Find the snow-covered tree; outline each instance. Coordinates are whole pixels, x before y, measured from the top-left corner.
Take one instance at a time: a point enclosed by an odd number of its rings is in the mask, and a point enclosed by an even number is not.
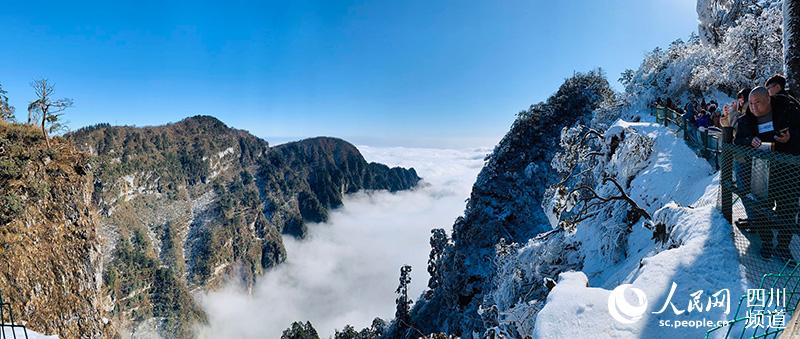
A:
[[[563,227],[562,220],[562,213],[570,211],[579,195],[568,192],[568,188],[579,183],[591,185],[592,172],[596,164],[595,157],[605,155],[599,149],[597,139],[602,140],[602,134],[594,129],[590,129],[583,125],[579,124],[572,127],[562,129],[560,144],[562,150],[557,152],[551,161],[551,165],[559,174],[560,178],[559,182],[549,187],[545,192],[545,198],[543,202],[543,207],[548,216],[551,226],[555,227],[559,226]]]
[[[411,265],[403,265],[400,270],[399,286],[396,290],[397,297],[396,300],[396,311],[395,315],[397,327],[402,330],[409,328],[410,324],[410,311],[413,300],[408,297],[408,286],[411,282],[411,278],[410,274],[412,269]]]
[[[784,41],[784,46],[783,48],[784,54],[785,74],[787,78],[787,87],[797,92],[800,74],[800,1],[794,0],[784,0],[783,5]]]
[[[777,73],[782,73],[783,65],[782,23],[780,8],[774,7],[761,12],[761,15],[747,14],[738,20],[736,25],[729,28],[714,55],[719,66],[715,71],[718,76],[717,85],[722,89],[726,89],[730,92],[734,92],[743,87],[762,83],[770,76]]]
[[[764,4],[764,1],[754,0],[697,0],[698,30],[704,44],[716,46],[721,42],[728,28],[735,25],[737,19],[746,14],[758,13]]]
[[[430,240],[431,250],[429,256],[427,269],[430,276],[428,286],[431,290],[426,291],[425,296],[428,300],[431,297],[433,289],[437,288],[441,283],[441,269],[440,271],[441,258],[448,246],[450,245],[448,237],[444,229],[439,228],[431,230],[432,234]]]
[[[696,97],[717,90],[732,96],[740,89],[761,84],[770,76],[783,71],[783,36],[781,7],[774,1],[763,1],[702,0],[697,3],[701,24],[700,35],[692,34],[686,41],[679,39],[673,42],[665,49],[657,48],[646,54],[638,69],[624,72],[619,80],[625,85],[625,100],[629,105],[639,107],[654,100],[658,97],[679,98],[687,95]],[[702,25],[711,25],[704,30]]]

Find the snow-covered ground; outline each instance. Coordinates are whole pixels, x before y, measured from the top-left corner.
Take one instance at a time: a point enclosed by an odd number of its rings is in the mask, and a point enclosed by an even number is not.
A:
[[[13,332],[11,328],[4,328],[0,331],[2,331],[3,338],[17,338],[22,339],[26,338],[25,334],[27,333],[27,339],[58,339],[58,335],[46,335],[40,334],[31,330],[24,331],[23,329],[19,328],[13,328]]]
[[[586,258],[582,271],[561,273],[557,286],[549,293],[545,307],[538,313],[534,337],[541,338],[648,338],[703,337],[712,326],[672,328],[690,324],[675,322],[687,320],[707,320],[714,323],[732,318],[739,299],[748,287],[740,267],[730,228],[717,207],[719,177],[705,160],[697,157],[674,133],[659,125],[647,122],[633,123],[621,121],[607,131],[607,135],[626,129],[655,140],[652,152],[645,161],[619,163],[621,167],[642,166],[631,183],[630,196],[653,216],[654,223],[664,223],[669,231],[669,240],[663,245],[652,239],[653,232],[640,222],[634,226],[627,243],[627,258],[612,265],[602,253],[602,243],[592,219],[581,224],[573,237],[582,244],[581,250]],[[615,320],[609,310],[619,308],[623,322]],[[696,296],[702,308],[689,310],[689,304]],[[621,289],[611,298],[612,290],[624,283],[633,288]],[[709,299],[719,300],[724,296],[728,299],[709,308]],[[725,313],[729,301],[731,314]],[[672,304],[661,310],[669,299]],[[637,291],[643,291],[643,297],[636,295]],[[670,299],[673,284],[675,288]]]
[[[394,147],[390,148],[358,146],[367,161],[379,162],[392,166],[414,167],[424,181],[416,190],[393,193],[384,192],[358,193],[346,197],[342,208],[332,211],[329,223],[309,225],[308,238],[302,241],[285,238],[288,256],[286,262],[260,278],[251,296],[231,288],[206,295],[201,301],[209,316],[209,326],[201,331],[204,338],[276,338],[295,321],[310,321],[322,337],[332,336],[335,330],[349,324],[359,329],[369,326],[376,316],[388,320],[394,319],[395,301],[400,266],[410,264],[413,268],[409,295],[416,299],[425,288],[429,277],[426,272],[431,228],[444,228],[449,232],[455,218],[462,214],[469,193],[489,149],[449,150]]]
[[[532,239],[499,258],[495,287],[484,298],[484,307],[497,306],[497,331],[539,338],[643,338],[702,337],[720,321],[731,320],[741,297],[749,287],[732,237],[731,227],[722,216],[718,206],[719,176],[706,160],[699,157],[672,131],[651,121],[629,122],[619,120],[604,132],[595,151],[602,155],[581,160],[593,179],[581,182],[592,187],[601,198],[619,195],[619,190],[602,177],[615,178],[630,198],[653,219],[643,217],[632,223],[628,222],[632,207],[622,199],[589,206],[587,218],[566,231],[559,229]],[[556,206],[573,206],[568,195],[557,195],[545,204],[548,214]],[[542,278],[558,274],[556,286],[548,293],[537,287],[543,285]],[[660,224],[666,232],[661,240],[657,240],[654,231]],[[558,219],[558,215],[549,215],[551,221]],[[724,330],[713,335],[724,335]]]

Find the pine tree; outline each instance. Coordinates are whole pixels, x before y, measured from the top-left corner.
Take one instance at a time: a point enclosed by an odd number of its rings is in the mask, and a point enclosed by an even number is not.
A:
[[[9,105],[8,101],[8,97],[6,95],[7,91],[3,90],[2,85],[0,85],[0,120],[5,121],[14,121],[14,107]]]
[[[303,323],[301,322],[293,322],[290,328],[284,330],[282,334],[281,339],[320,339],[318,334],[310,322]]]
[[[430,290],[426,291],[425,296],[426,299],[430,299],[433,293],[433,290],[440,286],[441,282],[441,273],[439,267],[440,260],[448,244],[449,240],[444,229],[439,228],[431,230],[432,234],[430,240],[431,250],[429,256],[428,265],[427,269],[430,276],[428,283],[428,287]]]
[[[63,128],[59,118],[67,108],[71,107],[73,103],[71,99],[66,98],[56,99],[52,98],[56,87],[46,79],[40,79],[31,83],[37,98],[28,105],[28,123],[32,125],[34,117],[38,117],[41,122],[41,130],[48,147],[50,146],[48,135],[48,131],[55,131]]]
[[[396,311],[395,315],[398,328],[402,330],[408,328],[410,323],[410,308],[413,301],[408,296],[408,286],[411,281],[410,275],[412,268],[410,265],[403,265],[400,270],[399,287],[395,290],[398,295],[396,302]]]

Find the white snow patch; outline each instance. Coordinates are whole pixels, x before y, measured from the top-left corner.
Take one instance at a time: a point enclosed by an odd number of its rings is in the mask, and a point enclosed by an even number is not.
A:
[[[222,151],[217,153],[218,160],[219,159],[221,159],[227,155],[234,154],[235,150],[234,147],[230,147]]]
[[[582,272],[564,272],[559,277],[559,282],[547,297],[547,302],[536,318],[534,338],[571,338],[594,337],[621,338],[656,338],[701,337],[712,327],[690,328],[674,328],[658,326],[664,321],[707,319],[713,321],[731,319],[738,299],[748,287],[740,266],[728,223],[722,216],[716,203],[720,178],[705,160],[697,157],[674,133],[663,127],[652,123],[631,123],[620,121],[607,133],[616,133],[615,129],[632,129],[655,140],[652,156],[631,182],[630,195],[641,206],[653,215],[654,223],[664,223],[669,231],[668,244],[658,244],[651,239],[652,231],[637,223],[628,237],[628,257],[616,264],[611,265],[598,254],[601,249],[596,231],[590,220],[580,225],[574,237],[582,243],[581,251],[586,255]],[[649,303],[642,319],[630,324],[619,323],[610,316],[608,302],[611,290],[621,284],[629,284],[643,291]],[[708,296],[726,288],[730,294],[731,314],[724,314],[725,309],[714,308],[705,312],[686,312],[693,292],[702,291],[700,300],[705,306]],[[677,316],[670,307],[662,313],[655,314],[665,303],[673,283],[677,286],[671,302],[686,313]],[[626,163],[630,167],[638,166],[642,163]],[[629,302],[635,304],[633,297],[625,297]],[[717,331],[714,335],[724,335],[724,331]]]
[[[0,331],[4,338],[26,338],[26,332],[28,339],[56,339],[60,338],[56,335],[48,335],[40,334],[36,332],[29,329],[15,328],[13,330],[10,328],[2,328]]]

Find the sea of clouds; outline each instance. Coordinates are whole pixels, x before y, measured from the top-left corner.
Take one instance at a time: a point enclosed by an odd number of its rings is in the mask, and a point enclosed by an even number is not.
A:
[[[443,228],[450,232],[454,219],[462,214],[473,183],[482,166],[485,155],[492,150],[485,148],[462,150],[419,148],[358,146],[367,161],[383,163],[392,166],[413,167],[424,180],[415,190],[392,193],[384,191],[362,192],[346,196],[343,207],[331,212],[328,223],[310,224],[307,238],[299,241],[288,237],[284,238],[288,256],[287,261],[262,275],[250,295],[233,286],[200,296],[200,301],[209,317],[209,324],[201,329],[201,338],[276,338],[295,321],[310,321],[323,339],[350,323],[358,330],[369,325],[376,316],[388,321],[394,317],[396,294],[400,266],[408,264],[413,266],[410,294],[415,301],[426,287],[428,278],[427,264],[431,228]]]

